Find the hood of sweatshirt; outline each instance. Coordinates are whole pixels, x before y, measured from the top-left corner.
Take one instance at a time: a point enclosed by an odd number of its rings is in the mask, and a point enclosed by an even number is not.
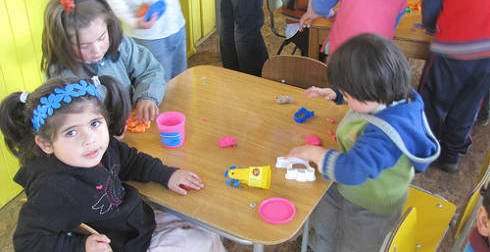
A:
[[[424,111],[424,105],[421,97],[417,92],[413,91],[411,101],[399,103],[393,106],[388,107],[375,114],[376,117],[390,123],[389,124],[395,132],[391,131],[389,126],[387,129],[382,129],[384,133],[388,135],[395,143],[399,148],[409,159],[418,172],[423,172],[431,162],[436,160],[440,153],[440,147],[429,126]],[[382,128],[378,125],[374,126],[372,121],[370,127],[375,127]]]

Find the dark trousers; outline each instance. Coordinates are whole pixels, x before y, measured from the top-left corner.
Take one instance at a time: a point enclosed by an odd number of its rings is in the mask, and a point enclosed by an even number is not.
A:
[[[490,85],[490,58],[470,60],[460,60],[452,59],[440,54],[431,54],[426,63],[419,88],[425,104],[425,110],[430,125],[435,135],[439,140],[442,150],[440,159],[449,163],[453,163],[457,162],[460,154],[465,154],[471,142],[470,133],[480,107],[481,102],[488,90]]]
[[[255,75],[260,76],[264,62],[268,59],[267,49],[260,30],[264,22],[263,4],[263,0],[221,0],[221,19],[220,46],[222,62],[224,67],[235,70]]]
[[[484,120],[488,120],[490,111],[490,104],[489,102],[490,90],[488,90],[486,96],[483,98],[480,110],[478,115],[478,119],[484,121]]]

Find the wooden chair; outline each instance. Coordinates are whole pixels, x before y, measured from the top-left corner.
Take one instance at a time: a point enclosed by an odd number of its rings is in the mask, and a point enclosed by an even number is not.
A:
[[[265,63],[262,69],[262,77],[268,79],[277,81],[305,89],[311,86],[324,87],[328,87],[327,78],[327,65],[320,61],[308,57],[289,55],[277,55],[269,58]]]
[[[379,252],[415,252],[416,248],[416,240],[417,214],[416,208],[412,207],[408,207],[405,211],[399,220],[393,231],[388,235],[386,244]]]
[[[417,209],[417,220],[415,240],[415,245],[418,251],[436,251],[440,242],[444,237],[454,214],[456,209],[456,206],[442,197],[415,186],[411,185],[409,188],[409,193],[407,201],[405,205],[405,211],[410,208],[413,207]]]
[[[457,220],[455,226],[453,230],[453,236],[455,241],[453,246],[452,251],[461,251],[472,227],[473,227],[477,212],[482,203],[482,198],[480,192],[483,187],[487,187],[490,177],[490,150],[488,150],[486,156],[482,165],[481,171],[476,184],[471,191],[464,205],[464,207]]]

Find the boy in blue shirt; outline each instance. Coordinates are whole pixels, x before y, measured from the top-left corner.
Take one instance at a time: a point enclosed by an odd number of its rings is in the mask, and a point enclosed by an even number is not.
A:
[[[304,94],[310,97],[320,96],[339,103],[346,101],[350,109],[339,124],[336,133],[340,150],[327,149],[317,146],[302,146],[291,149],[289,155],[315,162],[323,178],[335,181],[313,212],[313,224],[315,231],[310,244],[315,251],[378,251],[387,233],[391,230],[401,214],[408,194],[408,187],[413,178],[415,171],[424,172],[430,163],[438,157],[440,150],[439,144],[431,132],[425,117],[423,103],[419,94],[412,88],[408,63],[401,51],[391,42],[377,35],[371,34],[362,34],[347,41],[332,56],[328,70],[329,83],[333,89],[308,88]]]

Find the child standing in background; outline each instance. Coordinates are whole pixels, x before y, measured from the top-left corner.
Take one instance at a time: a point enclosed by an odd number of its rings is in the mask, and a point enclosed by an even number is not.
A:
[[[183,196],[187,192],[178,186],[182,184],[195,190],[203,189],[203,185],[199,177],[191,172],[166,166],[161,161],[130,147],[110,136],[109,127],[122,131],[129,111],[129,98],[126,90],[113,78],[101,76],[88,80],[55,78],[42,85],[31,94],[16,92],[4,99],[0,105],[0,127],[10,151],[21,161],[21,167],[13,180],[24,187],[28,200],[21,208],[17,227],[14,236],[15,251],[109,251],[110,247],[116,251],[162,251],[224,251],[219,237],[215,234],[195,227],[174,216],[155,211],[141,199],[136,189],[121,182],[127,180],[159,183]],[[72,232],[83,222],[96,229],[101,234],[83,235]],[[103,85],[107,91],[104,101],[99,92]]]
[[[185,18],[182,13],[179,0],[158,0],[164,2],[166,7],[163,15],[159,18],[154,14],[150,20],[145,22],[144,17],[136,17],[137,10],[144,4],[153,5],[157,0],[150,1],[148,0],[127,0],[123,1],[117,0],[107,0],[115,14],[122,22],[125,33],[132,38],[139,44],[147,47],[163,67],[165,71],[165,80],[167,81],[184,71],[187,67]]]
[[[146,48],[137,44],[131,39],[122,35],[121,28],[116,17],[105,0],[51,0],[46,7],[42,44],[42,62],[41,69],[46,72],[48,78],[60,76],[86,78],[97,75],[109,75],[117,79],[127,90],[132,92],[132,101],[137,113],[137,118],[145,122],[155,119],[159,112],[158,106],[162,101],[166,85],[163,68]]]
[[[396,26],[399,20],[404,13],[407,2],[406,0],[392,0],[388,1],[382,0],[372,0],[368,1],[362,0],[342,0],[338,9],[335,15],[335,20],[327,39],[323,43],[322,51],[328,55],[332,55],[338,47],[351,38],[362,33],[373,33],[378,34],[386,38],[391,40],[394,35]],[[320,16],[328,17],[332,16],[332,9],[340,0],[310,0],[307,11],[300,19],[301,28],[304,24],[309,26],[314,19]],[[328,41],[328,48],[324,47]]]
[[[481,104],[488,92],[490,85],[490,1],[486,0],[463,1],[455,0],[427,0],[422,2],[422,14],[424,26],[429,30],[434,32],[434,39],[430,47],[431,52],[425,64],[419,88],[425,104],[425,110],[432,129],[441,144],[441,155],[435,166],[447,172],[454,172],[458,170],[461,155],[466,153],[472,142],[471,135],[471,130],[476,120]]]
[[[329,84],[339,92],[329,89],[311,88],[304,91],[307,96],[322,96],[329,100],[346,101],[350,109],[338,125],[336,135],[339,145],[339,150],[329,149],[310,145],[293,148],[288,155],[315,162],[319,171],[325,178],[334,181],[313,213],[313,226],[315,231],[310,244],[315,251],[378,251],[386,235],[391,231],[402,212],[408,193],[408,187],[414,176],[414,170],[421,173],[439,156],[439,144],[432,134],[425,118],[421,97],[412,89],[408,62],[397,46],[380,36],[372,34],[362,34],[351,39],[338,48],[333,55],[329,64],[328,73]]]

